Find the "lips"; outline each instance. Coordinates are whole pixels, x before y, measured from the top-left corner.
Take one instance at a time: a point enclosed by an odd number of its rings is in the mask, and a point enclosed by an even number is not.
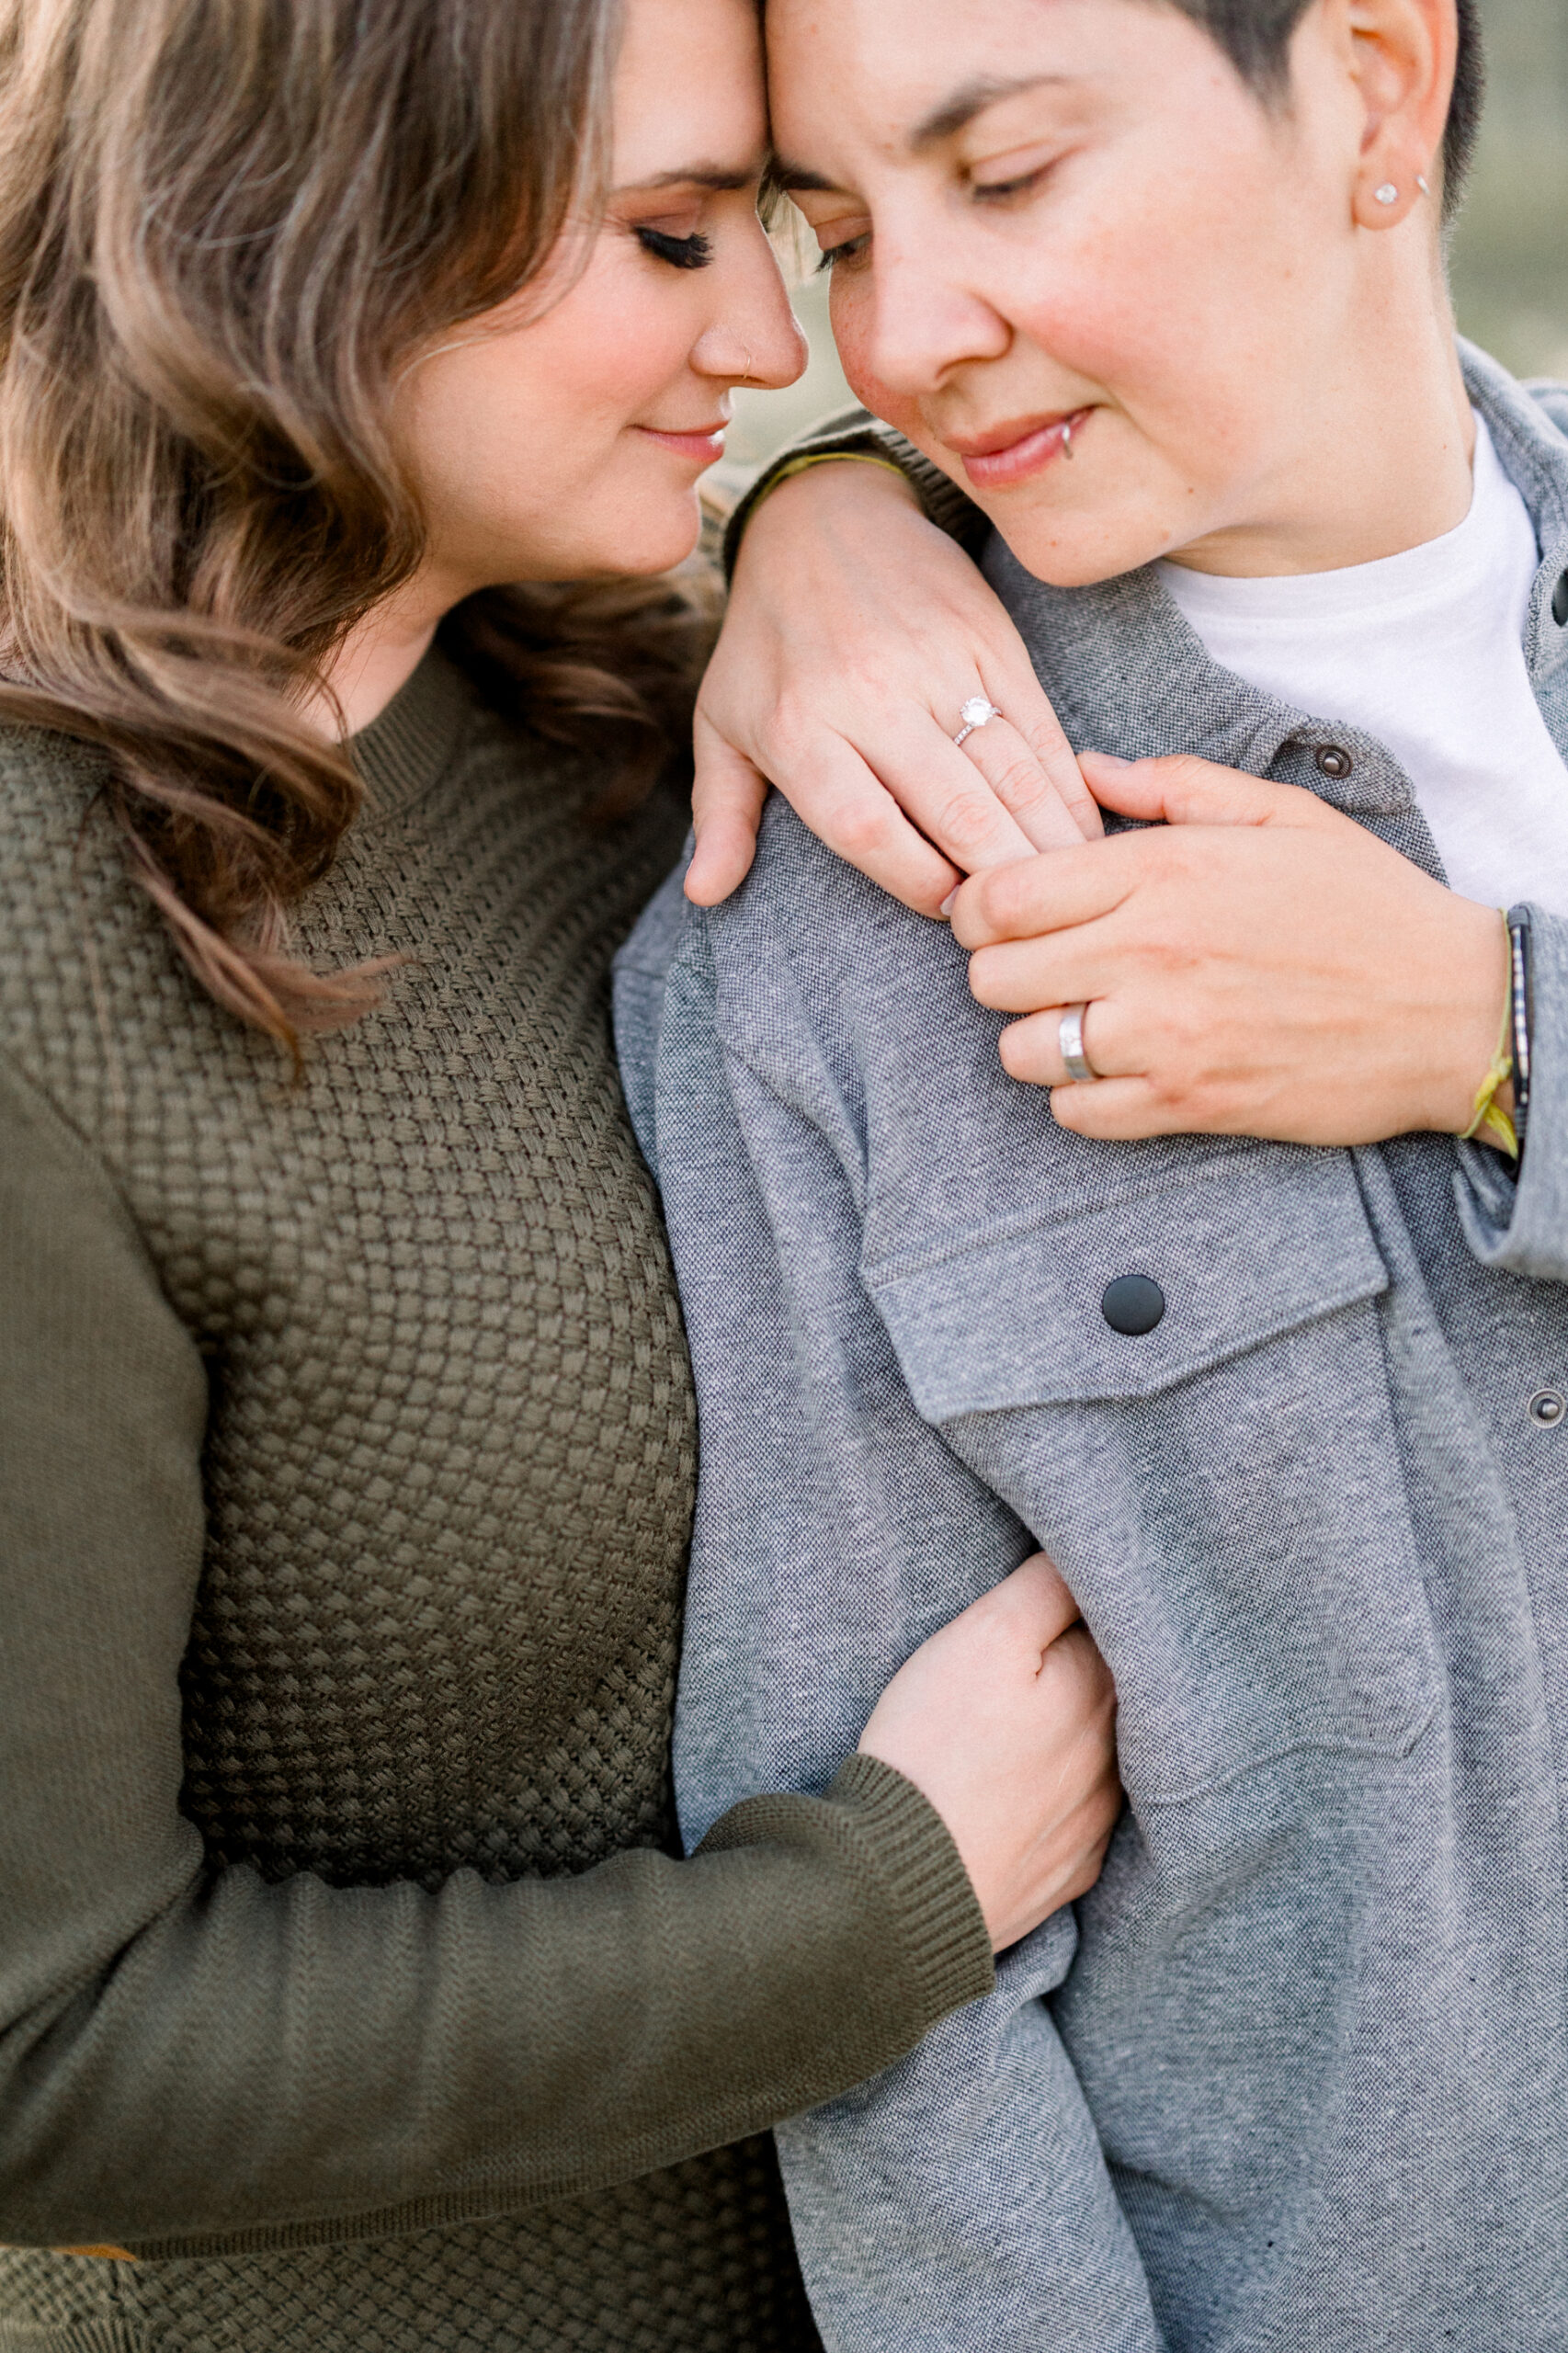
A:
[[[1031,479],[1054,461],[1072,455],[1074,439],[1091,415],[1091,407],[1084,406],[1073,411],[1006,422],[984,435],[951,442],[972,484],[978,489],[1001,489]]]
[[[723,456],[725,432],[728,420],[721,420],[681,430],[670,430],[642,426],[636,428],[651,439],[678,456],[705,468]]]

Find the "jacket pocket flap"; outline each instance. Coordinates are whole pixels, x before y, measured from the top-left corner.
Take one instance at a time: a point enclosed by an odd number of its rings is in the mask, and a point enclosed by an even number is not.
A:
[[[918,1409],[928,1422],[1023,1405],[1147,1397],[1218,1362],[1387,1289],[1388,1276],[1369,1227],[1348,1153],[1263,1144],[1163,1176],[1158,1188],[1102,1206],[864,1270],[867,1286],[890,1333]],[[1144,1279],[1135,1294],[1107,1292],[1129,1276]],[[1146,1323],[1154,1305],[1159,1318],[1145,1329],[1118,1329],[1115,1323]]]

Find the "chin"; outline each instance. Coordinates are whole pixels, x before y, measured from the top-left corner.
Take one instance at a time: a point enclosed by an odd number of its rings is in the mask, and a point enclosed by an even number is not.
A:
[[[701,533],[701,513],[695,487],[676,498],[653,499],[619,517],[617,529],[607,537],[597,569],[602,576],[653,577],[676,568],[694,553]]]
[[[1137,571],[1169,552],[1170,535],[1151,529],[1144,518],[1090,516],[1060,517],[1041,516],[994,519],[997,530],[1021,565],[1035,577],[1051,585],[1066,588],[1095,585]]]
[[[701,514],[694,493],[681,498],[636,507],[623,506],[608,520],[601,515],[574,532],[569,523],[545,546],[530,543],[526,550],[510,549],[492,565],[494,578],[586,583],[655,576],[677,569],[692,555],[700,536]]]

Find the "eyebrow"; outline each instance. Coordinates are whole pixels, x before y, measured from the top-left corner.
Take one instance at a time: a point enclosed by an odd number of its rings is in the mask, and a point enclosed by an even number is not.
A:
[[[979,114],[1002,100],[1045,85],[1063,84],[1069,77],[1060,74],[1039,74],[1011,79],[977,77],[965,84],[916,123],[906,142],[910,152],[919,153],[958,134]],[[774,164],[772,177],[787,191],[845,193],[823,175],[781,156]]]
[[[955,136],[983,110],[1001,100],[1051,84],[1061,84],[1069,77],[1060,74],[1038,74],[1009,79],[979,76],[963,85],[947,99],[925,116],[909,135],[908,145],[916,153]]]
[[[783,157],[776,158],[770,173],[770,178],[786,191],[844,193],[824,175]]]
[[[616,188],[616,195],[677,187],[697,187],[716,192],[738,192],[752,187],[760,178],[762,166],[741,169],[707,164],[699,164],[659,173]]]

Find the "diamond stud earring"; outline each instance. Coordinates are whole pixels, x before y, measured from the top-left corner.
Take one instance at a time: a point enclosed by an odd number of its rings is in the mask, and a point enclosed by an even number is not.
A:
[[[1383,206],[1390,206],[1397,202],[1399,192],[1397,187],[1390,182],[1384,182],[1374,190],[1375,200]]]

